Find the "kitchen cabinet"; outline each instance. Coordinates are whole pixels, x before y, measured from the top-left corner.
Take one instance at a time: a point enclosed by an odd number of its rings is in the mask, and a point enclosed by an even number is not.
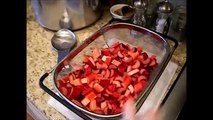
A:
[[[47,103],[51,96],[42,90],[39,86],[38,81],[42,74],[51,69],[57,62],[57,53],[51,45],[51,41],[50,40],[54,33],[55,32],[42,28],[36,21],[33,12],[31,3],[32,2],[27,0],[27,82],[26,80],[27,86],[26,85],[27,93],[27,109],[28,113],[35,119],[42,120],[48,119],[63,120],[67,119],[62,114],[49,105]],[[79,44],[88,37],[98,30],[108,22],[111,18],[109,11],[104,11],[103,15],[99,21],[98,21],[93,25],[84,29],[77,31],[73,31],[76,35],[78,40],[77,44]],[[185,41],[181,42],[180,42],[178,47],[174,53],[171,60],[172,61],[178,65],[178,67],[173,78],[171,85],[173,84],[180,72],[182,68],[186,61],[186,45]],[[51,80],[51,76],[48,76],[45,84],[51,89],[54,90],[53,85]],[[183,98],[179,98],[177,99],[181,99]]]

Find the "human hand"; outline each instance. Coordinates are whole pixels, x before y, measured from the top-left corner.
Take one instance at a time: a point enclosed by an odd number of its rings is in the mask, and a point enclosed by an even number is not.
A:
[[[125,103],[123,111],[123,116],[121,120],[161,120],[160,114],[159,113],[159,109],[153,109],[149,110],[146,114],[142,115],[138,115],[138,113],[136,116],[136,110],[134,102],[134,100],[130,99]]]

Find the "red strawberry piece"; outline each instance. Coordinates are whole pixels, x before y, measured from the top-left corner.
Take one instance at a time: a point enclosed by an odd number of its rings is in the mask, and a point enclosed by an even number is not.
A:
[[[142,91],[144,87],[144,84],[142,82],[138,82],[138,83],[134,85],[134,90],[136,94]]]
[[[131,77],[127,76],[126,76],[123,81],[122,83],[121,83],[124,88],[127,88],[131,83],[132,82]]]
[[[101,71],[98,69],[96,70],[92,69],[92,72],[96,74],[97,74]]]
[[[118,57],[123,58],[124,57],[120,51],[118,51],[117,55],[118,53]]]
[[[90,74],[91,74],[92,70],[92,69],[89,65],[85,65],[84,67],[84,71],[86,76]]]
[[[82,85],[81,80],[79,79],[75,79],[73,82],[74,87],[75,86],[79,86]]]
[[[116,87],[116,85],[114,84],[112,84],[108,86],[108,90],[112,92],[114,92]]]
[[[67,97],[68,92],[67,88],[63,86],[59,88],[59,89],[65,97],[66,95]]]
[[[147,77],[144,75],[142,75],[138,77],[138,81],[145,80],[147,80]]]
[[[96,110],[97,106],[96,101],[94,98],[93,100],[91,100],[89,107],[91,111],[92,111]]]
[[[112,64],[116,65],[117,66],[118,66],[122,63],[114,59],[113,61],[112,59]]]
[[[117,66],[113,65],[115,64],[110,64],[109,67],[109,69],[117,69]]]
[[[141,67],[140,66],[140,61],[138,59],[132,67],[134,69]]]
[[[70,100],[75,104],[81,107],[83,107],[83,105],[78,101],[74,99]]]
[[[157,65],[156,59],[152,59],[152,60],[149,65],[149,66],[153,67]]]
[[[66,96],[70,99],[73,99],[79,97],[79,96],[81,92],[82,91],[78,88],[76,87],[72,87],[74,88],[71,88],[71,90],[68,96]]]
[[[150,60],[152,59],[148,58],[142,61],[141,62],[146,65],[147,65],[152,61]]]
[[[81,102],[84,106],[87,106],[90,102],[90,100],[89,99],[85,97]]]
[[[121,87],[117,89],[117,93],[118,91],[121,95],[122,94],[124,93],[126,89],[122,87]]]
[[[100,85],[104,87],[104,88],[108,86],[109,86],[110,82],[110,80],[100,80]]]
[[[95,66],[95,62],[93,58],[91,57],[89,57],[89,61],[91,62],[93,66]]]
[[[134,92],[134,89],[132,85],[130,84],[128,87],[128,88],[131,94],[132,93]]]
[[[104,97],[97,97],[95,98],[97,105],[98,105],[105,100]]]
[[[110,71],[107,69],[106,69],[104,77],[106,78],[110,77]]]
[[[114,70],[112,69],[110,69],[110,76],[111,78],[114,74]]]
[[[135,69],[133,70],[132,70],[126,74],[130,75],[129,76],[136,74],[138,71],[139,73],[139,69]]]
[[[93,87],[94,87],[94,89],[98,92],[102,92],[104,89],[100,84],[96,83],[95,83]]]
[[[115,80],[112,82],[112,83],[116,85],[116,87],[121,87],[121,83],[119,81]]]
[[[112,93],[112,96],[115,98],[119,98],[120,97],[120,93],[115,91],[115,92]]]
[[[122,75],[125,71],[125,67],[123,65],[119,65],[121,66],[118,66],[118,70]]]
[[[140,53],[142,53],[142,49],[139,45],[137,48],[137,51]]]
[[[132,57],[124,57],[123,61],[127,63],[131,62],[133,59]]]
[[[100,55],[99,50],[100,49],[96,48],[92,51],[92,54],[91,54],[94,60],[96,60],[101,54]]]
[[[89,99],[90,100],[95,99],[97,97],[95,93],[92,91],[90,91],[85,97]]]
[[[111,51],[110,50],[106,48],[102,48],[101,51],[102,56],[103,55],[110,56],[111,55]]]

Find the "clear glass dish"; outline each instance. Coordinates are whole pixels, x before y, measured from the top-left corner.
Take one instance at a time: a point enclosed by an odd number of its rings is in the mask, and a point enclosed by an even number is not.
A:
[[[91,112],[78,106],[65,97],[59,90],[57,87],[57,80],[58,80],[62,77],[69,74],[72,70],[72,67],[69,65],[74,63],[81,64],[83,60],[84,54],[91,54],[91,51],[95,48],[101,48],[106,47],[106,42],[110,47],[114,42],[118,42],[116,41],[127,43],[133,46],[138,46],[142,47],[143,51],[147,52],[149,56],[153,54],[156,55],[158,66],[151,72],[149,80],[142,92],[140,93],[138,98],[136,102],[136,107],[138,111],[159,78],[169,61],[173,53],[177,46],[177,42],[175,41],[174,40],[175,45],[168,44],[170,43],[169,41],[157,33],[145,28],[136,25],[125,23],[114,23],[116,24],[111,24],[104,27],[99,30],[92,35],[84,41],[81,45],[77,47],[73,50],[57,65],[56,66],[53,72],[53,78],[54,86],[57,92],[59,93],[60,97],[66,101],[72,106],[76,108],[86,114],[97,118],[116,118],[121,117],[122,113],[118,114],[110,115],[102,115]],[[47,92],[50,92],[45,90],[47,88],[43,89]]]

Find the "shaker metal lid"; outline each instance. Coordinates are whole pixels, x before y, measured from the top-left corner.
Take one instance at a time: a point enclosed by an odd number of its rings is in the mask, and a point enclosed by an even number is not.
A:
[[[165,13],[171,13],[173,10],[173,6],[168,0],[164,0],[166,1],[159,2],[157,6],[157,8],[158,12]]]

